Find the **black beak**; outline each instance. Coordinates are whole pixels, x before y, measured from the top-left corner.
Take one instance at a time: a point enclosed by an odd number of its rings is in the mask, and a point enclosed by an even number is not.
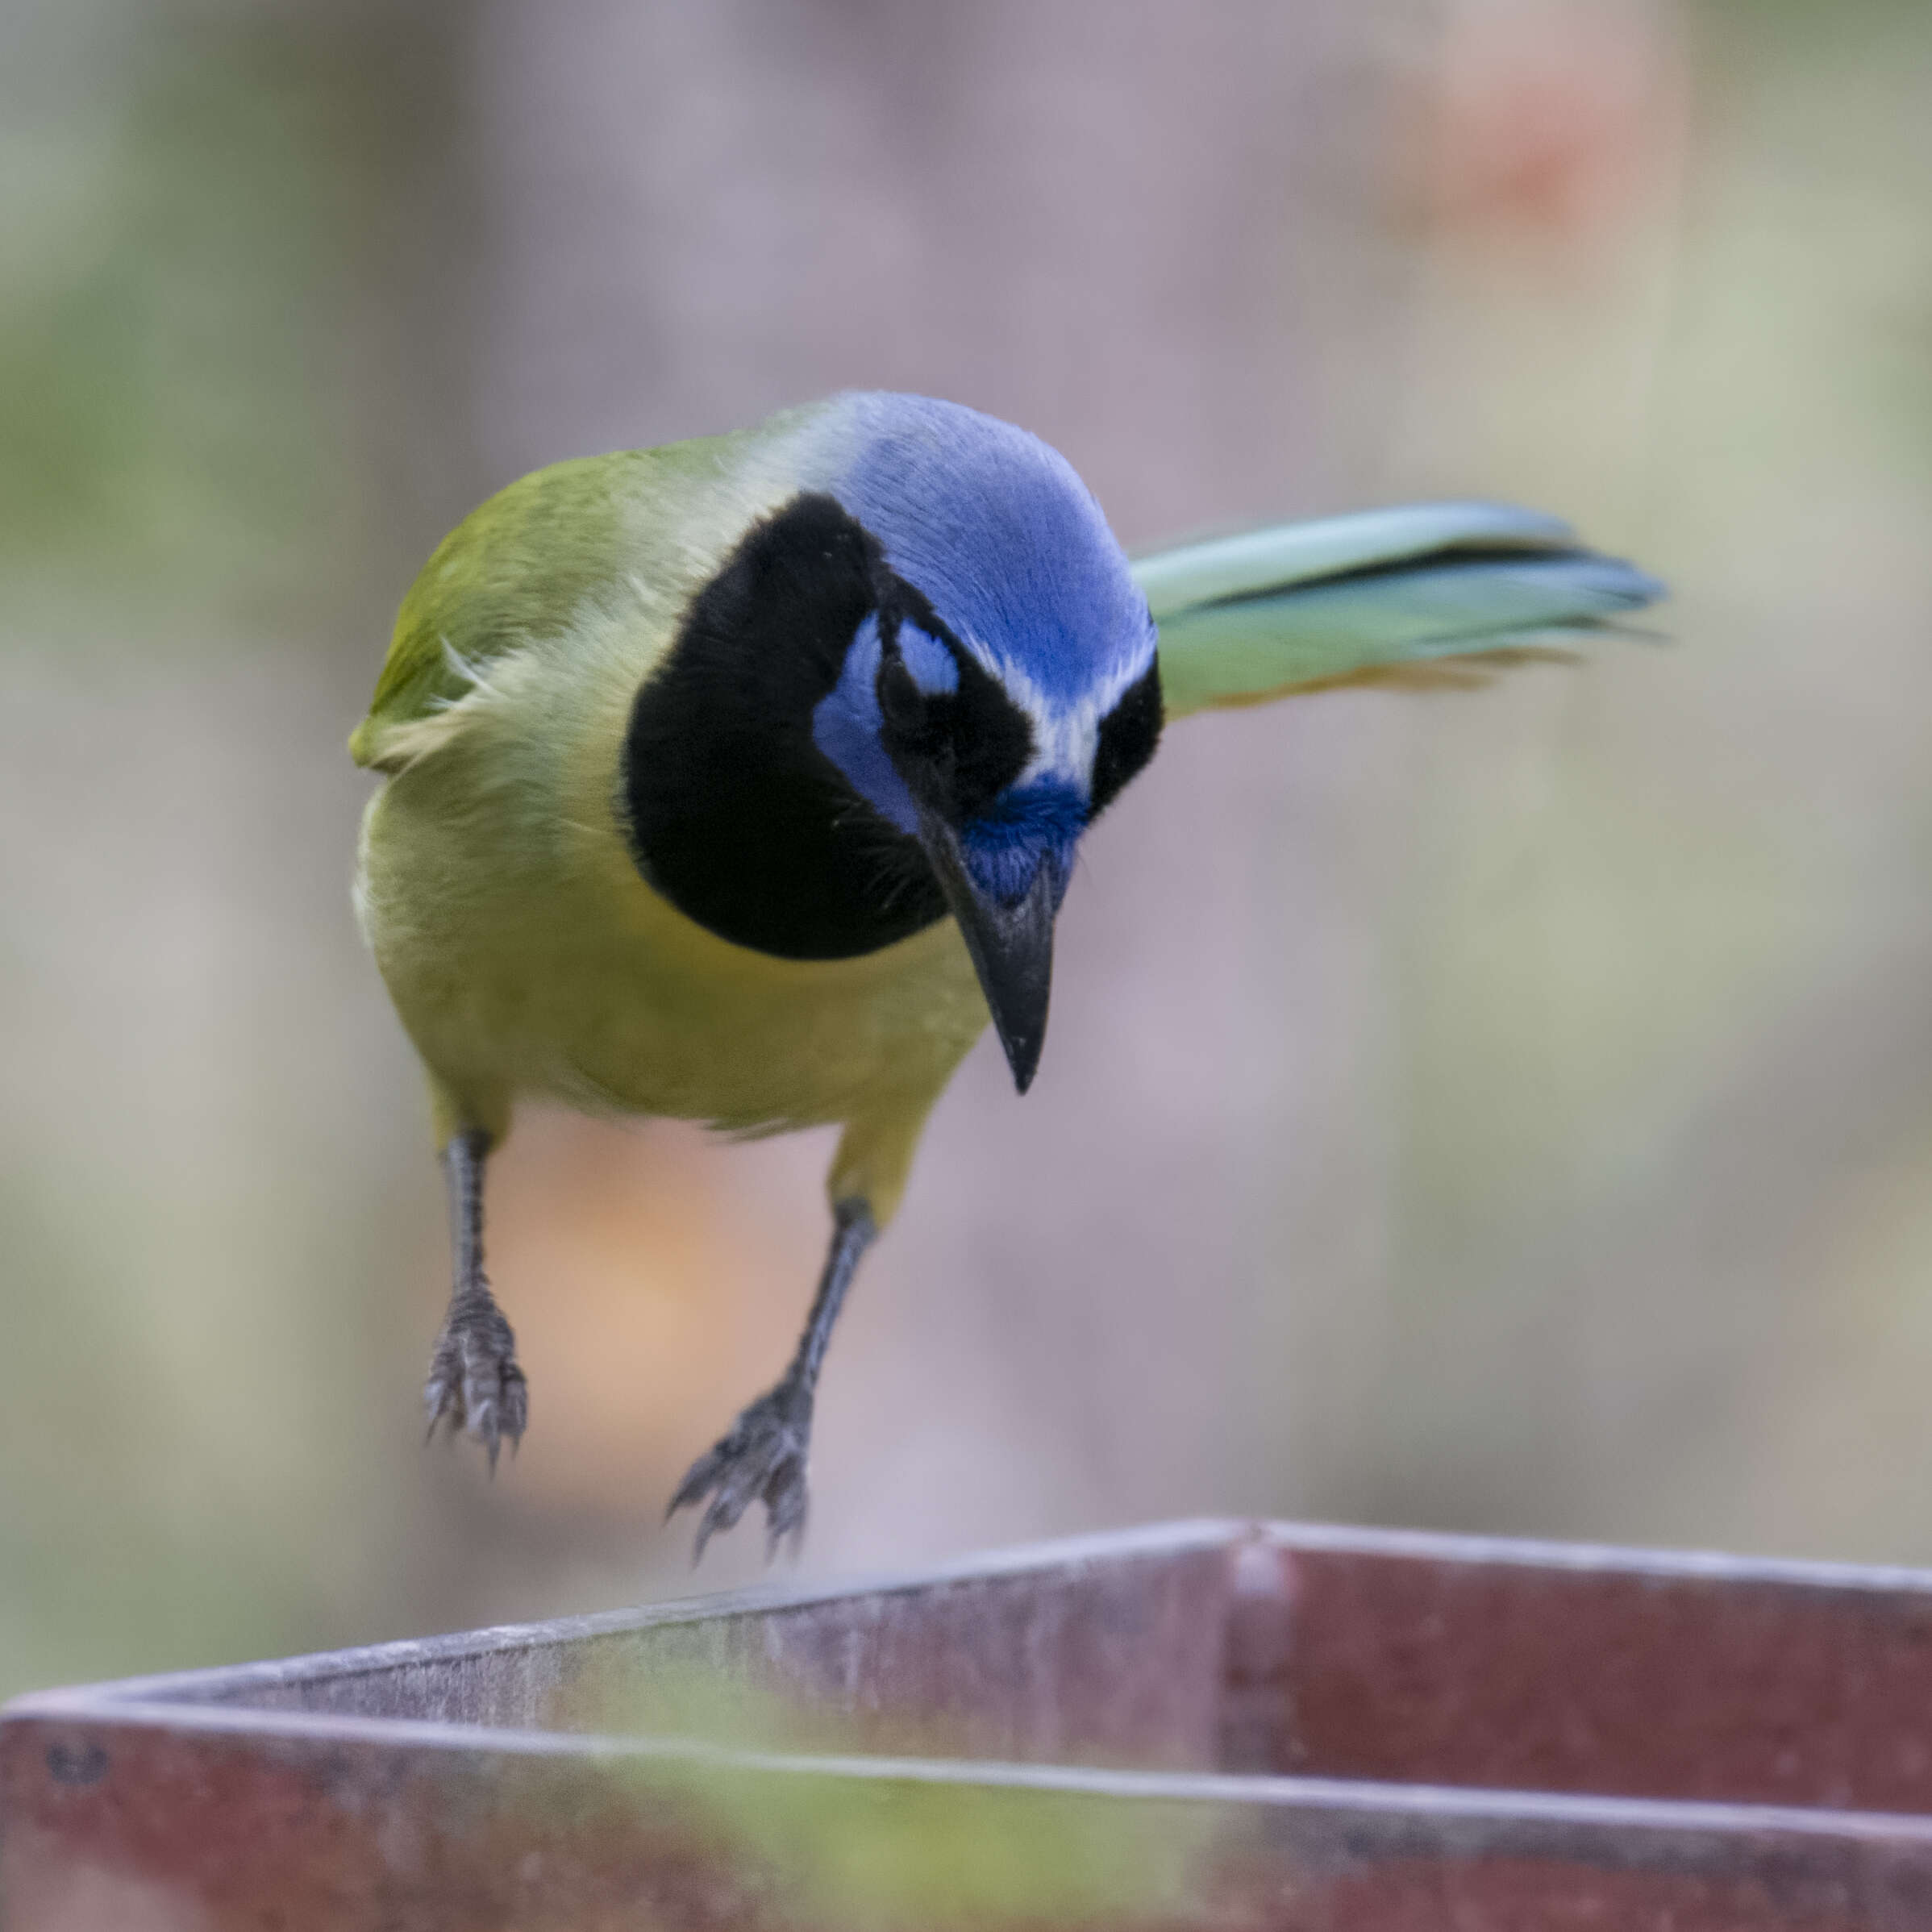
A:
[[[1043,1042],[1049,1005],[1054,922],[1059,895],[1051,861],[1043,863],[1026,895],[1010,906],[1003,905],[982,891],[968,873],[956,835],[942,820],[922,811],[920,838],[967,946],[1019,1093],[1024,1094],[1033,1080]]]

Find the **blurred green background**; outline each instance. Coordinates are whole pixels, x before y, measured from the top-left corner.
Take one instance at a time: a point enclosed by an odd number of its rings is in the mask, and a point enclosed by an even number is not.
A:
[[[901,1218],[861,1284],[824,1384],[810,1568],[892,1567],[978,1545],[1189,1512],[1258,1512],[1917,1562],[1932,1547],[1932,10],[1903,0],[989,1],[921,9],[855,0],[558,0],[556,4],[0,1],[0,1691],[600,1605],[687,1588],[688,1528],[658,1526],[668,1485],[789,1352],[822,1239],[819,1141],[718,1148],[684,1130],[527,1120],[501,1164],[493,1268],[534,1382],[532,1434],[493,1486],[471,1453],[421,1450],[417,1391],[444,1290],[443,1216],[415,1072],[350,917],[347,877],[364,779],[344,756],[402,592],[428,548],[482,494],[541,461],[728,427],[839,385],[910,386],[1013,416],[1066,450],[1131,546],[1197,527],[1450,493],[1554,508],[1672,581],[1671,648],[1617,647],[1584,670],[1535,668],[1476,695],[1344,694],[1189,724],[1098,833],[1065,917],[1053,1037],[1035,1094],[1017,1105],[994,1052],[976,1053],[937,1116]],[[707,1560],[707,1584],[756,1572],[747,1536]]]

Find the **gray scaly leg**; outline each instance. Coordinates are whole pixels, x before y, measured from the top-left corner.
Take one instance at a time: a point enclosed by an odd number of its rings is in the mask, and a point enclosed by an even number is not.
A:
[[[869,1207],[861,1200],[837,1205],[831,1244],[807,1322],[791,1364],[773,1388],[742,1411],[728,1433],[693,1465],[672,1497],[666,1518],[712,1495],[697,1533],[693,1562],[699,1560],[711,1535],[735,1526],[752,1501],[762,1498],[768,1511],[768,1557],[789,1537],[795,1554],[802,1535],[807,1507],[806,1465],[815,1386],[830,1337],[856,1266],[876,1233]]]
[[[503,1439],[514,1447],[524,1430],[527,1416],[527,1379],[514,1358],[514,1334],[492,1294],[482,1267],[482,1209],[484,1168],[491,1140],[482,1130],[468,1130],[453,1137],[443,1155],[450,1210],[453,1260],[453,1295],[433,1353],[424,1393],[431,1438],[445,1423],[451,1435],[464,1431],[485,1445],[493,1473]]]

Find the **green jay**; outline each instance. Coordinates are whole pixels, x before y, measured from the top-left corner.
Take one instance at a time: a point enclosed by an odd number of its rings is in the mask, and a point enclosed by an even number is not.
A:
[[[772,1547],[802,1530],[814,1394],[833,1325],[861,1255],[893,1215],[928,1112],[989,1020],[1022,1093],[1039,1064],[1047,1018],[1054,929],[1082,834],[1154,756],[1164,726],[1197,712],[1355,681],[1426,681],[1572,648],[1662,594],[1650,577],[1584,548],[1553,518],[1484,502],[1432,503],[1254,530],[1128,558],[1072,466],[1033,435],[964,407],[909,394],[842,394],[735,434],[557,464],[510,485],[443,540],[407,595],[353,756],[383,778],[364,816],[355,889],[361,925],[427,1078],[452,1205],[454,1289],[425,1388],[430,1420],[497,1448],[526,1427],[527,1384],[483,1266],[485,1166],[526,1096],[603,1114],[677,1117],[743,1135],[835,1123],[830,1250],[791,1365],[690,1468],[671,1506],[703,1505],[697,1547],[762,1501]]]

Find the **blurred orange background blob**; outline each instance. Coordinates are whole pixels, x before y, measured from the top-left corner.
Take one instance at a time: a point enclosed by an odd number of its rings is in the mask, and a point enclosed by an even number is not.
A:
[[[1672,183],[1679,162],[1687,81],[1676,16],[1660,6],[1607,3],[1551,6],[1531,0],[1459,0],[1446,10],[1446,27],[1430,72],[1418,79],[1415,123],[1405,170],[1405,200],[1436,225],[1470,236],[1560,252],[1577,269],[1610,231],[1639,218]]]

